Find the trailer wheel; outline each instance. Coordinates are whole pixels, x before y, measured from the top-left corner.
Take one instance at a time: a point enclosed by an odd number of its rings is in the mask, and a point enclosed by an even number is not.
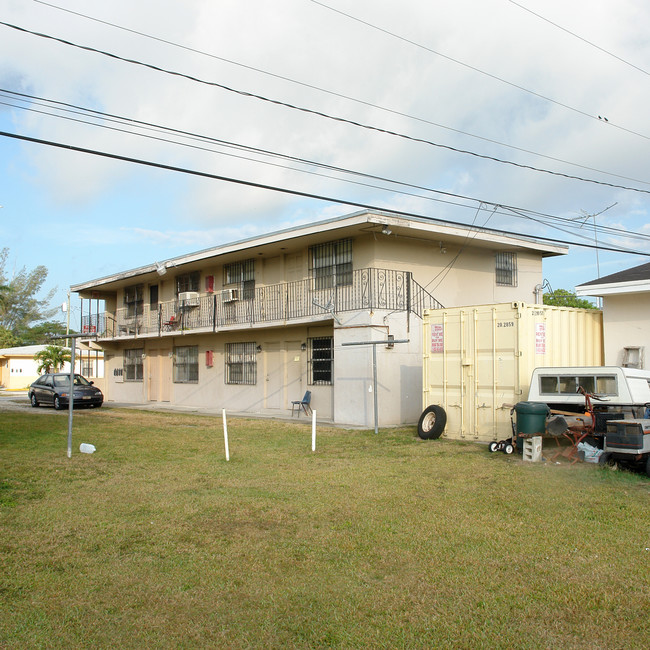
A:
[[[420,417],[417,428],[419,437],[424,440],[431,439],[436,439],[440,437],[446,425],[447,418],[445,410],[441,406],[435,405],[430,405],[425,409]]]
[[[514,446],[510,443],[506,443],[503,450],[505,454],[509,455],[513,453],[514,451]]]
[[[488,448],[489,452],[493,453],[497,451],[498,449],[498,442],[494,441],[492,441],[491,443],[490,441]]]

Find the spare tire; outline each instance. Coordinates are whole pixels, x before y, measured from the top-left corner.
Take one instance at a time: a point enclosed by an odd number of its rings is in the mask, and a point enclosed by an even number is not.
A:
[[[425,440],[432,439],[436,439],[440,437],[446,425],[447,418],[445,410],[440,405],[430,405],[424,410],[419,419],[417,428],[419,437]]]

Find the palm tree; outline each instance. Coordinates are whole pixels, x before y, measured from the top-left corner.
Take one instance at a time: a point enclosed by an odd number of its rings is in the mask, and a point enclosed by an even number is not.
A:
[[[50,345],[45,348],[34,355],[34,359],[40,362],[37,371],[47,373],[56,372],[62,367],[65,362],[69,362],[71,359],[71,355],[69,349],[54,345]]]

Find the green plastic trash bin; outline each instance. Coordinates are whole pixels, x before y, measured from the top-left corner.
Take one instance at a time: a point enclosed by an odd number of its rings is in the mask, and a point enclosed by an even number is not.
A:
[[[551,411],[546,403],[523,401],[525,402],[520,402],[515,405],[516,419],[516,430],[518,438],[522,435],[529,436],[545,434],[545,421]]]

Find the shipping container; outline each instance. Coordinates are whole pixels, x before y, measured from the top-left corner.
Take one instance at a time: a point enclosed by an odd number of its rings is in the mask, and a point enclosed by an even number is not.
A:
[[[527,398],[532,372],[536,367],[557,366],[601,366],[604,358],[602,314],[600,310],[580,309],[515,302],[425,311],[423,327],[423,415],[420,419],[419,430],[421,437],[439,437],[441,426],[446,424],[442,435],[449,438],[491,441],[504,439],[512,434],[510,413],[515,404]]]

